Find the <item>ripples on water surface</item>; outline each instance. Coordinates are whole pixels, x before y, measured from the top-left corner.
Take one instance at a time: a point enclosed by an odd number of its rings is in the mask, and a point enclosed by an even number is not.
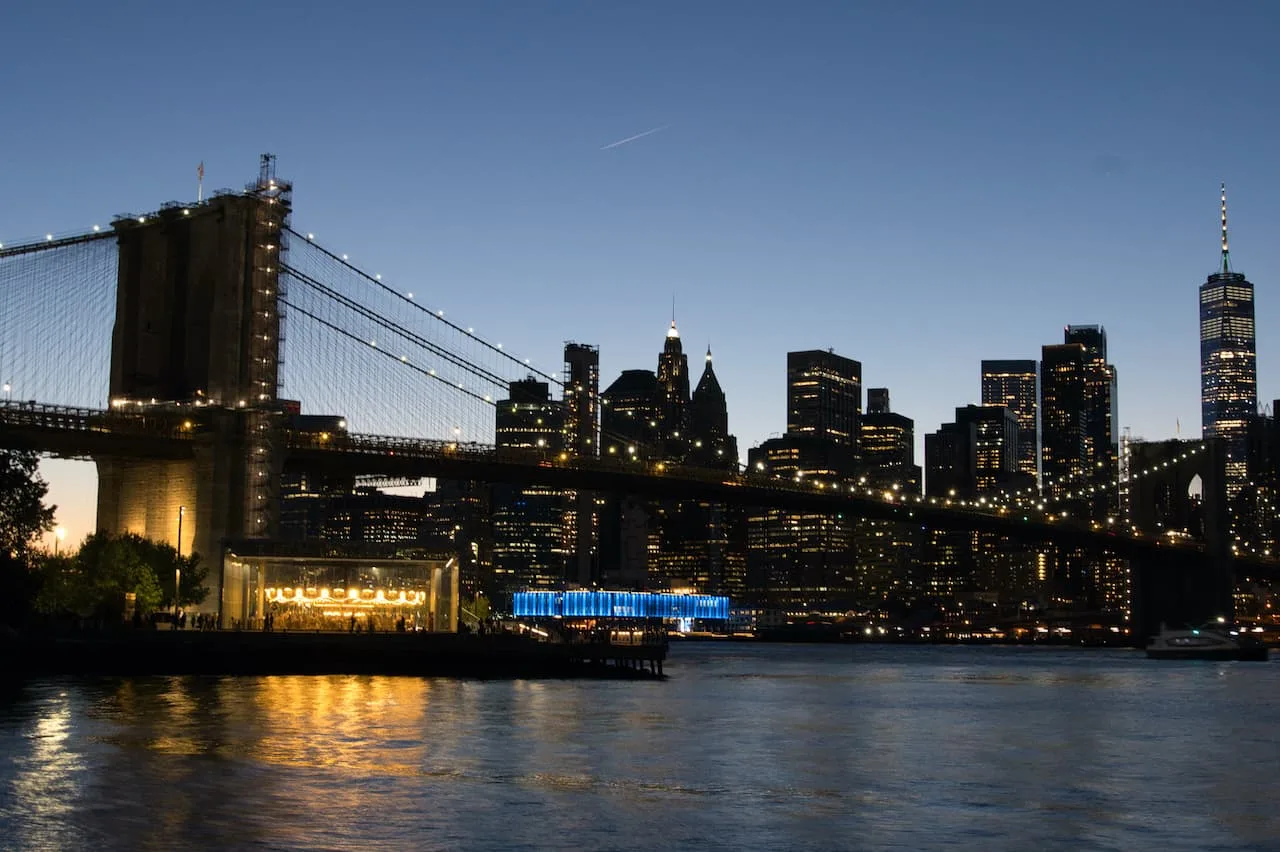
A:
[[[688,644],[674,646],[667,682],[470,681],[359,677],[193,678],[35,682],[0,693],[0,848],[194,848],[692,849],[1280,849],[1280,745],[1280,664],[1151,663],[1134,653],[1065,650]]]

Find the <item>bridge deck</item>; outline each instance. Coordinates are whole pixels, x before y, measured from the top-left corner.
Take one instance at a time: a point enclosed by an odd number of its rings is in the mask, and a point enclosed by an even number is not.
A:
[[[1133,535],[1072,520],[1061,520],[1026,509],[960,507],[920,497],[878,493],[870,489],[832,487],[822,483],[614,458],[551,456],[478,444],[390,436],[285,431],[285,466],[353,476],[426,477],[542,485],[561,488],[632,494],[664,499],[704,499],[736,505],[777,507],[800,511],[848,513],[862,518],[918,524],[926,528],[991,532],[1026,542],[1046,542],[1112,553],[1120,557],[1201,563],[1207,554],[1200,543]],[[86,409],[7,401],[0,403],[0,444],[66,457],[131,456],[142,458],[190,458],[198,441],[209,438],[201,418],[212,410],[187,407],[142,407],[139,411]],[[1236,559],[1253,577],[1277,576],[1280,560]]]

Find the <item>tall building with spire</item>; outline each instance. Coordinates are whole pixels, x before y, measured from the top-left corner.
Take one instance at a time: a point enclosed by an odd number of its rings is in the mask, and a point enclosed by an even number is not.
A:
[[[1229,253],[1225,183],[1221,191],[1221,265],[1199,288],[1200,321],[1202,430],[1205,438],[1219,439],[1224,446],[1226,463],[1225,482],[1228,497],[1235,497],[1247,480],[1247,439],[1249,424],[1257,413],[1256,353],[1254,287],[1243,274],[1232,270]]]
[[[738,594],[745,576],[745,523],[743,511],[704,500],[645,500],[631,496],[609,496],[599,506],[600,575],[611,584]],[[703,374],[691,395],[688,360],[673,318],[655,371],[627,370],[602,393],[601,455],[730,470],[738,468],[737,439],[728,432],[727,404],[708,349]]]
[[[673,318],[658,363],[656,405],[661,458],[673,463],[735,469],[737,462],[736,438],[728,434],[727,405],[708,352],[704,370],[695,392],[691,395],[689,365]],[[664,500],[651,503],[651,582],[659,588],[696,590],[703,592],[728,591],[734,584],[732,577],[745,572],[745,557],[737,558],[732,543],[736,512],[727,512],[724,506],[703,500]]]
[[[663,351],[659,357],[657,374],[658,392],[658,420],[663,439],[680,438],[679,434],[687,425],[687,412],[690,395],[690,383],[687,357],[683,351],[678,330],[674,318],[667,333]]]
[[[736,470],[738,463],[738,451],[736,438],[728,432],[728,417],[726,397],[714,371],[711,350],[708,345],[703,373],[691,396],[689,410],[688,427],[692,441],[689,456],[690,462],[698,466]]]

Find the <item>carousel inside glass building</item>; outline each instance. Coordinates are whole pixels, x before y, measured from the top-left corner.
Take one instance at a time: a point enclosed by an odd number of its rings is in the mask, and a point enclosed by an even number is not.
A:
[[[452,559],[330,555],[306,556],[227,552],[224,562],[222,609],[228,627],[244,629],[362,632],[451,632],[457,629],[458,576]]]

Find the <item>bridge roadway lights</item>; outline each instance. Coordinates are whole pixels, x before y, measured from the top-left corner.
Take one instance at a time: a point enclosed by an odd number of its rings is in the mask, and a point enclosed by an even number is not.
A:
[[[353,434],[337,437],[295,432],[289,434],[285,467],[345,476],[368,475],[435,477],[540,485],[661,498],[702,498],[730,504],[850,513],[868,519],[913,523],[932,528],[992,532],[1030,543],[1043,542],[1110,552],[1121,558],[1152,553],[1199,552],[1197,547],[1170,547],[1148,537],[1135,537],[1060,522],[1024,521],[1019,516],[887,500],[875,496],[783,486],[766,479],[743,479],[726,472],[675,467],[655,475],[637,462],[602,459],[559,464],[536,455],[514,455],[480,445],[457,445],[450,442],[386,438]]]

